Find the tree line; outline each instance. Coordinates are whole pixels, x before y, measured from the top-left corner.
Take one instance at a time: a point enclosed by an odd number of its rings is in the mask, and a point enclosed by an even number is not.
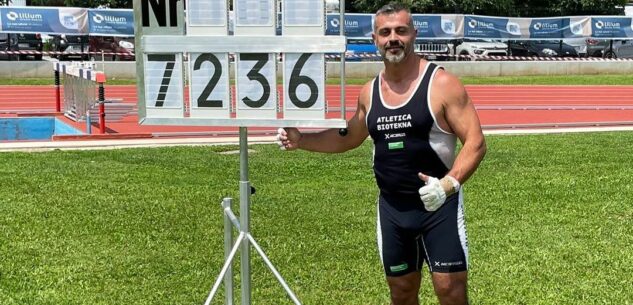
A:
[[[401,0],[400,2],[409,5],[413,13],[440,14],[472,14],[511,17],[539,17],[593,15],[623,15],[625,6],[629,0],[560,0],[556,1],[546,0]],[[132,0],[28,0],[26,5],[39,6],[61,6],[94,8],[98,7],[123,8],[132,8]],[[345,4],[346,12],[361,13],[372,13],[376,11],[382,6],[393,0],[343,0]],[[8,5],[12,0],[0,0],[0,5]]]
[[[624,15],[624,7],[629,0],[560,0],[556,1],[546,0],[401,0],[400,2],[408,5],[413,13],[432,14],[470,14],[511,17],[543,17],[566,16],[597,15]],[[346,12],[375,12],[382,6],[392,1],[390,0],[346,0]]]

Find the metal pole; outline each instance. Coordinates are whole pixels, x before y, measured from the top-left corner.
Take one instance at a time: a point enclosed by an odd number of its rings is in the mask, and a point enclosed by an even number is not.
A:
[[[105,92],[103,83],[99,83],[98,93],[99,107],[99,120],[100,132],[101,134],[105,134],[106,127],[105,124]]]
[[[219,276],[213,286],[211,291],[204,304],[205,305],[210,305],[211,302],[220,285],[234,258],[245,236],[243,233],[240,233],[236,239],[236,243],[232,249],[227,260],[222,268]]]
[[[225,260],[229,262],[229,258],[232,248],[233,244],[232,231],[232,222],[227,213],[227,210],[231,211],[232,205],[232,198],[224,198],[222,203],[224,218],[224,246]],[[225,291],[225,296],[226,298],[225,305],[233,305],[233,267],[231,263],[224,277]]]
[[[240,127],[240,183],[239,187],[240,191],[240,217],[241,233],[248,237],[250,230],[250,214],[249,210],[250,202],[251,188],[248,179],[248,136],[246,127]],[[244,238],[242,241],[241,253],[240,257],[241,261],[241,305],[251,305],[251,284],[250,261],[250,244],[248,238]]]
[[[57,113],[61,112],[61,95],[60,78],[60,74],[58,70],[56,69],[54,72],[55,81],[56,93],[56,102],[55,107]]]
[[[347,119],[346,118],[345,91],[345,64],[346,60],[345,59],[346,52],[344,52],[341,57],[340,78],[340,82],[341,90],[340,88],[341,96],[341,115],[343,120]],[[345,10],[345,0],[339,0],[340,14],[340,35],[345,36],[345,16],[344,18]],[[346,42],[346,50],[347,48],[347,39]]]
[[[90,135],[91,133],[91,124],[90,110],[86,110],[86,133]]]

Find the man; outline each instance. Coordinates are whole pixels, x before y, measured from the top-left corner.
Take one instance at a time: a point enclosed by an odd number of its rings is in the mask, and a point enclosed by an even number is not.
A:
[[[348,122],[347,133],[332,129],[305,135],[294,128],[279,129],[279,145],[286,150],[302,149],[310,151],[333,153],[346,151],[358,147],[370,135],[374,143],[374,172],[380,192],[378,200],[377,235],[379,250],[391,295],[392,305],[419,304],[418,294],[420,286],[422,262],[426,262],[431,273],[434,290],[441,304],[467,304],[467,244],[460,187],[474,172],[485,155],[486,146],[476,111],[459,79],[418,56],[412,51],[417,32],[414,28],[410,11],[402,5],[392,3],[381,8],[376,14],[373,38],[383,58],[385,68],[374,80],[367,83],[361,90],[356,113]],[[455,158],[456,138],[464,145]]]

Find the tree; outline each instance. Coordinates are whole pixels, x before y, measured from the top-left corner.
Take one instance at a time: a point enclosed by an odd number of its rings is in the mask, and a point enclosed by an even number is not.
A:
[[[59,6],[74,7],[95,8],[100,6],[104,6],[112,8],[132,8],[132,0],[31,0],[26,3],[32,6]],[[5,0],[0,0],[1,1],[7,1]]]
[[[426,0],[403,0],[400,2],[410,7],[412,13],[433,14],[443,13],[444,14],[473,14],[496,15],[504,15],[514,6],[514,0]],[[382,6],[393,1],[389,0],[381,0],[377,1],[371,0],[353,0],[353,4],[357,12],[368,13],[374,13]]]
[[[95,8],[101,6],[105,6],[111,8],[132,8],[132,0],[64,0],[66,6],[73,7],[80,7]]]
[[[599,1],[587,0],[562,0],[557,2],[552,1],[551,4],[552,10],[560,15],[624,15],[624,7],[628,1],[626,0],[603,0]]]
[[[12,1],[10,0],[0,0],[0,6],[8,6]]]
[[[411,8],[412,13],[437,14],[439,13],[450,14],[454,13],[463,14],[472,14],[509,17],[546,17],[563,16],[586,15],[623,15],[625,6],[629,0],[561,0],[557,1],[545,0],[401,0],[400,2],[407,5]],[[393,0],[352,0],[353,12],[366,13],[372,13]]]

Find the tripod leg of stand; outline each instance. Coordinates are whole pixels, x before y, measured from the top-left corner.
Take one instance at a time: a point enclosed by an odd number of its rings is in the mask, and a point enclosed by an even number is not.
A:
[[[244,233],[240,233],[237,238],[235,244],[220,273],[207,299],[204,304],[209,305],[218,289],[221,283],[224,279],[225,274],[230,267],[238,249],[241,247],[242,242],[245,238],[246,235]]]
[[[239,186],[240,196],[240,218],[241,234],[248,236],[250,229],[250,205],[251,187],[249,182],[248,163],[248,136],[246,127],[239,127],[240,141],[240,182]],[[251,305],[251,287],[250,252],[250,247],[249,240],[245,238],[242,241],[241,253],[240,257],[241,261],[241,305]]]
[[[251,243],[271,271],[277,279],[284,289],[288,295],[296,305],[301,305],[300,301],[297,298],[280,274],[273,265],[272,263],[264,252],[252,236],[248,233],[247,238]]]
[[[222,206],[224,210],[224,243],[225,257],[227,260],[230,256],[231,250],[233,243],[233,225],[232,220],[230,216],[236,217],[231,213],[232,203],[232,198],[224,198],[222,202]],[[233,269],[231,265],[227,271],[224,277],[225,297],[225,305],[233,305],[233,297],[234,293],[233,286]]]

